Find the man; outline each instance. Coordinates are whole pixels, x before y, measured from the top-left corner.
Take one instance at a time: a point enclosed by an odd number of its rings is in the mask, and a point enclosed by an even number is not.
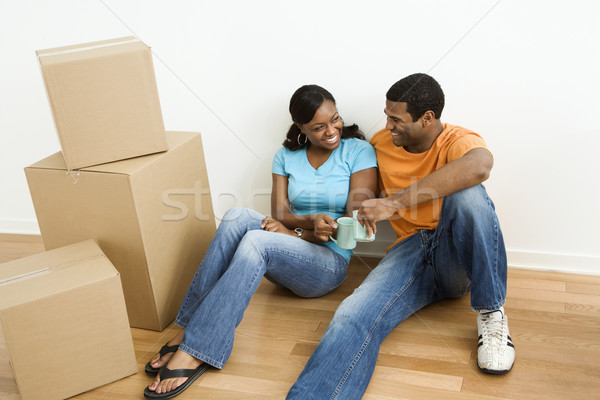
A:
[[[445,95],[438,83],[427,74],[413,74],[395,83],[386,94],[387,128],[375,134],[371,141],[376,150],[379,167],[379,181],[383,198],[371,199],[363,202],[358,214],[359,221],[367,226],[368,231],[376,232],[376,222],[388,219],[399,238],[377,266],[354,293],[341,303],[321,341],[288,395],[288,399],[338,399],[343,400],[360,399],[365,391],[374,369],[380,345],[387,335],[406,318],[425,306],[446,298],[461,296],[471,291],[471,309],[478,312],[478,366],[482,371],[494,374],[504,374],[512,368],[515,354],[503,308],[505,302],[507,265],[505,248],[494,206],[481,183],[487,179],[493,164],[493,158],[482,138],[472,131],[440,122]]]

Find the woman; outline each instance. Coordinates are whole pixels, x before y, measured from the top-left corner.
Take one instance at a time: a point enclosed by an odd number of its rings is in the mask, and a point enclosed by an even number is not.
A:
[[[276,153],[273,163],[272,217],[265,217],[252,210],[236,208],[226,213],[193,280],[174,323],[185,329],[171,339],[146,366],[146,373],[157,376],[155,381],[145,389],[144,394],[148,399],[171,398],[179,394],[211,366],[221,369],[229,357],[233,344],[234,332],[263,276],[278,285],[287,288],[300,297],[317,297],[327,294],[339,286],[346,277],[348,264],[352,251],[338,248],[329,238],[337,233],[335,219],[352,213],[362,201],[373,196],[377,186],[376,158],[374,150],[355,125],[345,127],[336,107],[334,98],[327,90],[315,85],[305,85],[298,89],[291,98],[290,111],[293,122],[281,149]]]

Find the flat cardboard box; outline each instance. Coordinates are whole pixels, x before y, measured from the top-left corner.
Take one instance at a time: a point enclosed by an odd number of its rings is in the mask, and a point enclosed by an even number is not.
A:
[[[0,367],[1,379],[0,398],[16,398],[18,393],[22,399],[63,399],[90,390],[133,374],[138,370],[119,274],[93,240],[83,242],[6,263],[0,265]]]
[[[135,158],[74,171],[67,171],[62,155],[57,153],[25,169],[29,187],[45,247],[51,249],[90,238],[95,239],[116,268],[120,272],[131,326],[162,331],[175,317],[183,298],[216,230],[200,133],[167,132],[169,150],[165,153]]]
[[[150,48],[133,36],[116,39],[37,51],[43,77],[56,128],[66,165],[69,170],[160,152],[167,150],[167,144]]]

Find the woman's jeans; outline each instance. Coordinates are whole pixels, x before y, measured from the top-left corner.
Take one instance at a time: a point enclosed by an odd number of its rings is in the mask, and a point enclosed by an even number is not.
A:
[[[361,399],[372,376],[380,346],[389,333],[405,319],[423,307],[445,298],[461,296],[471,291],[471,306],[473,310],[496,310],[505,303],[507,264],[505,248],[494,206],[481,184],[455,193],[443,199],[440,219],[436,230],[424,230],[414,234],[393,247],[354,293],[341,303],[322,339],[298,379],[289,392],[287,399],[318,400],[334,399],[345,400]]]
[[[317,297],[329,293],[341,284],[347,273],[347,262],[343,257],[326,247],[284,234],[264,231],[259,227],[265,216],[249,209],[233,208],[226,213],[195,275],[181,306],[175,323],[185,329],[184,339],[179,349],[219,369],[223,367],[230,355],[233,345],[235,328],[239,325],[251,297],[255,292],[263,276],[301,297]]]

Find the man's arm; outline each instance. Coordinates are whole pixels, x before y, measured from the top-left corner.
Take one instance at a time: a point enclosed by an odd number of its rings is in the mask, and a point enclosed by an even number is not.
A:
[[[448,163],[427,176],[395,194],[389,197],[378,199],[372,199],[364,201],[359,209],[358,220],[365,224],[376,233],[376,222],[390,218],[395,212],[429,201],[444,197],[466,188],[477,185],[487,180],[493,165],[493,157],[487,149],[481,148],[476,148],[469,151],[463,156]]]

